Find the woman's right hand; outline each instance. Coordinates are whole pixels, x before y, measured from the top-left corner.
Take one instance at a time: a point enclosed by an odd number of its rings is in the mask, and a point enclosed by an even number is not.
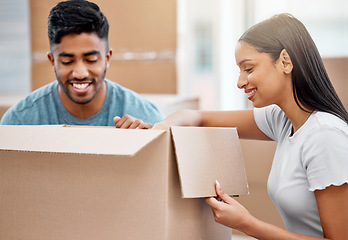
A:
[[[171,126],[162,121],[163,122],[156,123],[153,127],[152,129],[155,130],[169,130]]]
[[[199,111],[194,110],[184,109],[185,110],[180,110],[170,115],[165,119],[161,122],[155,124],[153,128],[153,129],[158,130],[169,130],[171,126],[200,126],[201,124],[201,115]]]
[[[206,202],[209,204],[212,209],[214,216],[216,222],[231,228],[236,229],[242,232],[246,232],[246,227],[254,218],[247,210],[245,207],[240,204],[234,199],[227,194],[221,189],[220,184],[216,181],[215,189],[216,188],[217,197],[212,197],[206,198]]]

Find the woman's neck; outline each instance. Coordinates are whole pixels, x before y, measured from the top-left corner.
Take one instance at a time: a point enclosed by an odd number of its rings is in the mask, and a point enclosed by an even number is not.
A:
[[[312,113],[314,111],[311,109],[302,108],[306,110],[303,110],[297,105],[295,101],[293,103],[289,104],[286,106],[280,106],[291,122],[292,124],[293,129],[292,130],[292,134],[293,134],[299,129],[303,126],[303,125],[308,119]]]

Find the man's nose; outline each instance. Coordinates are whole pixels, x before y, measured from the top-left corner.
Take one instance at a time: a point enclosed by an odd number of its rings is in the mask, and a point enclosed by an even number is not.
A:
[[[72,75],[73,75],[74,78],[79,79],[83,79],[87,77],[88,77],[89,72],[87,66],[81,61],[82,62],[77,62],[74,66]]]

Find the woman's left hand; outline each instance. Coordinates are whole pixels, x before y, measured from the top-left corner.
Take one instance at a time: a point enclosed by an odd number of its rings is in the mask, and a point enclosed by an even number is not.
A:
[[[240,204],[221,189],[220,184],[216,181],[215,189],[217,194],[217,198],[213,197],[206,198],[206,202],[211,206],[214,216],[215,221],[221,224],[234,229],[244,232],[246,232],[250,223],[254,220],[254,217]]]

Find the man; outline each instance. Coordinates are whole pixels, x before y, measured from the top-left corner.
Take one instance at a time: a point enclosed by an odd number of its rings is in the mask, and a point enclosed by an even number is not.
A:
[[[48,32],[50,47],[48,58],[55,72],[57,80],[36,90],[5,113],[0,123],[4,125],[39,125],[58,124],[81,125],[116,126],[122,128],[145,128],[152,127],[144,123],[154,124],[162,120],[164,116],[159,112],[155,106],[134,92],[106,79],[105,75],[111,61],[112,51],[109,47],[108,40],[109,25],[107,20],[96,4],[83,0],[71,0],[61,2],[51,9],[48,20]]]

